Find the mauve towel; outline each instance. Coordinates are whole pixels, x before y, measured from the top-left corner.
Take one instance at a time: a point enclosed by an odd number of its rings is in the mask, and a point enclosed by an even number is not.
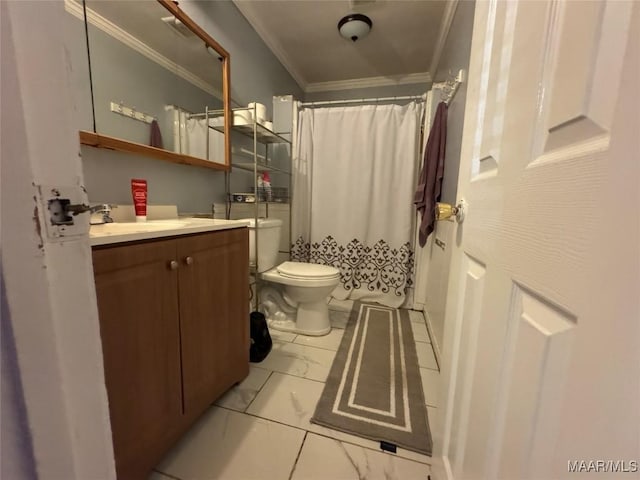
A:
[[[436,202],[440,199],[442,179],[443,178],[446,143],[447,117],[448,106],[443,101],[438,105],[425,150],[424,161],[414,199],[414,203],[421,216],[421,221],[419,229],[419,243],[421,247],[425,245],[427,238],[434,229],[435,219],[434,211]]]
[[[149,145],[153,147],[159,148],[163,148],[163,141],[158,122],[155,120],[153,120],[150,125],[150,140]]]

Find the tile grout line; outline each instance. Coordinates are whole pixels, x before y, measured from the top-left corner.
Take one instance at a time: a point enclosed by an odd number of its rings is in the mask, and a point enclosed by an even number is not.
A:
[[[422,464],[430,466],[432,464],[425,461],[417,460],[386,452],[356,443],[348,440],[338,439],[327,434],[309,430],[302,427],[288,424],[281,421],[266,417],[264,417],[248,412],[240,412],[225,406],[215,405],[215,407],[220,408],[242,415],[246,415],[258,419],[270,422],[287,427],[302,431],[306,433],[310,433],[327,438],[375,452],[391,455],[394,457],[400,458]],[[337,430],[330,429],[327,427],[324,428],[340,433],[344,433]],[[362,437],[365,440],[374,441],[369,439]],[[403,449],[409,452],[413,452],[411,450]],[[414,452],[419,455],[427,455]]]
[[[335,353],[337,353],[337,349],[330,349],[330,348],[313,345],[310,345],[302,343],[297,343],[291,342],[294,343],[296,345],[306,346],[307,347],[311,347],[327,351],[331,351]]]
[[[309,432],[305,430],[305,434],[302,441],[292,468],[291,472],[289,476],[289,480],[292,480],[294,472],[295,472],[300,456]]]
[[[438,369],[439,374],[441,370],[441,366],[438,360],[438,356],[435,354],[435,350],[433,346],[433,342],[432,333],[429,327],[429,325],[427,321],[427,315],[426,311],[422,310],[424,311],[420,311],[422,317],[424,321],[424,325],[426,326],[427,334],[431,348],[433,352],[438,368]]]
[[[437,369],[437,370],[440,374],[441,368],[441,366],[435,353],[435,348],[434,350],[431,334],[427,325],[426,318],[424,312],[420,312],[421,315],[424,321],[424,324],[426,328],[427,332],[427,336],[429,340],[425,342],[420,341],[420,342],[421,343],[427,343],[430,345],[431,353],[432,353],[436,363]],[[414,339],[415,343],[418,343],[419,341],[415,339],[415,336]],[[424,367],[427,368],[429,367]],[[436,369],[431,369],[434,370]]]
[[[429,370],[436,372],[439,374],[440,372],[440,370],[437,370],[432,368],[419,366],[420,369]]]
[[[325,348],[309,345],[297,343],[289,342],[278,341],[277,340],[273,343],[277,342],[283,344],[289,344],[301,347],[316,349],[324,351],[332,351],[336,354],[337,350],[329,350]],[[268,358],[268,357],[269,356],[265,357]]]
[[[306,429],[296,426],[285,423],[281,421],[265,417],[260,416],[256,414],[248,412],[241,412],[232,409],[228,407],[216,405],[216,407],[220,408],[243,415],[262,420],[265,420],[277,424],[305,432],[309,432]]]
[[[417,460],[401,456],[396,453],[396,454],[378,449],[373,448],[355,443],[351,441],[339,439],[325,434],[312,431],[307,431],[309,433],[342,443],[361,448],[374,452],[392,456],[392,457],[417,463],[431,467],[432,464],[425,461]],[[418,455],[422,455],[427,456],[426,454],[423,454],[406,449],[402,449],[408,452],[412,452]],[[375,441],[368,439],[364,439],[366,440]],[[338,429],[334,431],[339,432]]]
[[[293,377],[312,381],[317,383],[326,384],[326,379],[324,380],[319,380],[311,378],[301,376],[293,374],[287,372],[283,372],[276,370],[273,371],[276,373],[278,373],[282,375],[288,375]]]
[[[326,380],[323,381],[310,378],[297,375],[285,372],[277,371],[279,370],[274,370],[273,373],[277,373],[281,375],[287,375],[298,379],[302,379],[312,381],[317,383],[326,384]]]
[[[160,473],[161,475],[165,476],[174,480],[184,480],[179,477],[163,472],[155,468],[151,470],[153,471],[152,472]]]
[[[419,368],[424,370],[428,370],[432,372],[438,373],[439,375],[440,371],[433,368],[426,367],[421,365],[419,365]]]
[[[253,397],[241,413],[245,413],[246,411],[257,397],[271,377],[274,372],[274,371],[270,370],[266,370],[269,371],[269,375]],[[267,369],[262,369],[265,370]]]
[[[438,368],[438,372],[440,372],[441,368],[440,363],[439,363],[437,355],[436,356],[435,351],[432,344],[430,344],[431,348],[436,364]]]

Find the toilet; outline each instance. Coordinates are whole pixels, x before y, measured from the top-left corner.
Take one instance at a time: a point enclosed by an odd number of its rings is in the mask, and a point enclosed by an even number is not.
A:
[[[330,266],[302,262],[286,261],[278,265],[278,250],[282,225],[282,221],[278,219],[258,219],[257,239],[258,253],[257,275],[265,282],[260,290],[259,307],[266,317],[270,328],[277,330],[292,332],[306,335],[319,336],[328,334],[331,329],[326,299],[340,281],[340,270]],[[244,219],[249,225],[249,249],[250,265],[255,265],[256,226],[254,218]]]

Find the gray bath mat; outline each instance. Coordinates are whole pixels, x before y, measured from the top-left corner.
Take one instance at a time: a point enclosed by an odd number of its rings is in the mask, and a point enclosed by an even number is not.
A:
[[[401,447],[428,455],[432,454],[432,442],[416,352],[408,312],[371,303],[355,302],[342,340],[311,422],[373,440],[389,442]]]

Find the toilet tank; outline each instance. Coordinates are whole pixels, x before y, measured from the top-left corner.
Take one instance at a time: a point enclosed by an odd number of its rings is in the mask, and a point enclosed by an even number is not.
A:
[[[258,272],[264,272],[276,266],[282,225],[282,220],[278,219],[272,219],[260,218],[258,221]],[[256,231],[254,218],[239,219],[249,223],[249,257],[251,266],[255,265],[255,247]]]

